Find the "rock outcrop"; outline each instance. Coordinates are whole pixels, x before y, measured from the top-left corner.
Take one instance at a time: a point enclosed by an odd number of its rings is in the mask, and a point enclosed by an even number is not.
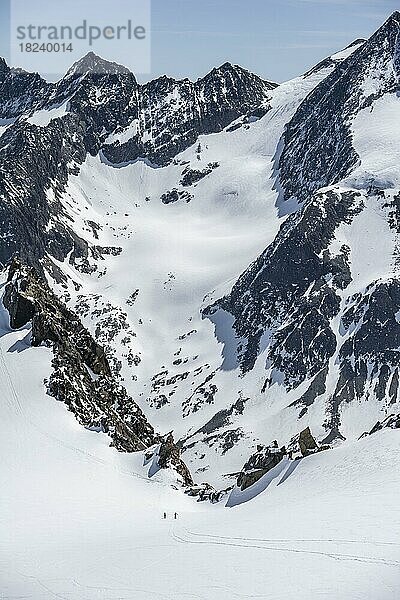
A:
[[[227,488],[224,490],[217,491],[214,487],[207,483],[203,483],[197,485],[195,484],[189,487],[185,492],[188,496],[192,497],[197,498],[197,502],[204,502],[206,501],[215,504],[219,502],[228,496],[229,492],[232,490],[232,486]]]
[[[245,464],[242,469],[237,478],[237,485],[242,491],[253,485],[266,474],[279,464],[285,458],[291,460],[295,460],[306,457],[321,451],[329,449],[329,446],[319,446],[315,440],[309,427],[302,431],[291,439],[287,447],[283,446],[279,447],[278,443],[275,439],[270,446],[258,445],[256,451]]]
[[[279,448],[277,441],[275,441],[269,446],[258,445],[257,450],[249,459],[245,464],[237,479],[237,485],[242,491],[253,485],[255,483],[263,476],[280,463],[280,462],[286,455],[286,451],[285,447]]]
[[[210,317],[221,308],[234,316],[233,328],[236,336],[241,342],[238,351],[238,360],[243,373],[253,368],[260,351],[261,340],[265,332],[270,333],[270,344],[268,350],[268,365],[277,375],[282,374],[285,385],[290,389],[297,386],[308,377],[317,375],[335,351],[336,340],[330,324],[331,319],[339,312],[340,300],[338,293],[350,283],[351,277],[348,259],[348,250],[344,245],[336,255],[329,250],[336,228],[342,223],[349,223],[361,211],[363,198],[359,192],[331,190],[317,193],[304,204],[302,209],[285,221],[274,241],[254,263],[245,271],[234,285],[230,294],[204,310],[204,315]],[[266,384],[268,388],[274,381],[273,376]]]
[[[193,480],[189,470],[184,462],[181,458],[181,452],[179,447],[175,443],[172,433],[170,433],[165,436],[160,438],[160,446],[158,452],[158,464],[162,469],[171,468],[175,470],[181,478],[185,486],[189,486],[193,485]]]
[[[18,260],[14,260],[10,267],[3,302],[10,315],[10,324],[12,328],[21,328],[31,323],[31,346],[47,345],[53,349],[52,373],[47,383],[48,393],[66,404],[81,424],[88,428],[107,433],[111,437],[112,443],[119,451],[129,452],[144,450],[154,443],[156,437],[153,429],[138,406],[113,376],[109,364],[102,347],[97,344],[75,314],[70,311],[53,293],[42,278],[32,268],[23,266]]]
[[[171,433],[164,436],[156,433],[139,407],[119,383],[111,368],[103,349],[83,326],[77,315],[65,307],[34,268],[22,265],[17,258],[10,265],[3,303],[9,314],[11,328],[16,329],[30,326],[30,343],[35,347],[46,345],[53,350],[52,372],[46,384],[48,393],[56,399],[65,403],[81,424],[87,428],[110,435],[111,445],[121,452],[145,451],[156,444],[158,468],[175,470],[181,484],[186,488],[194,484],[189,470],[180,456],[180,450],[175,443]]]
[[[24,262],[41,270],[43,259],[69,260],[75,267],[87,271],[91,269],[90,259],[95,250],[75,234],[61,201],[69,176],[78,173],[88,154],[115,164],[144,159],[153,164],[166,165],[179,153],[195,143],[199,135],[218,132],[242,115],[268,104],[268,93],[276,86],[237,66],[226,64],[194,83],[186,79],[179,82],[165,76],[141,86],[128,69],[90,53],[74,65],[58,83],[47,83],[37,75],[9,68],[4,60],[0,60],[0,118],[7,118],[9,125],[0,137],[1,164],[0,169],[0,266],[7,264],[17,253]],[[38,110],[45,116],[45,122],[37,126],[34,117]],[[64,114],[52,113],[61,106],[65,107]],[[54,262],[50,269],[57,271]]]
[[[304,101],[287,127],[284,138],[285,146],[279,161],[280,179],[286,199],[293,198],[303,201],[319,188],[338,183],[357,164],[358,156],[353,147],[350,125],[352,117],[365,107],[371,106],[374,101],[385,93],[398,92],[400,67],[399,50],[400,12],[395,12],[375,34],[346,59],[339,63],[329,76],[318,85],[315,89]]]
[[[289,458],[293,459],[305,457],[320,451],[323,449],[327,449],[327,447],[319,447],[313,436],[309,427],[308,427],[302,431],[291,439],[287,447],[287,453]]]
[[[378,421],[370,431],[362,434],[359,438],[365,437],[369,435],[372,435],[377,432],[387,428],[392,429],[400,429],[400,414],[391,414],[386,417],[383,421]]]

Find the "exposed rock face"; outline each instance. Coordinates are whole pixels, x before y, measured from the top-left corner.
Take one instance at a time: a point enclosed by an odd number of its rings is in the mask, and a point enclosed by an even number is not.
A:
[[[66,404],[83,426],[108,433],[112,440],[112,444],[119,450],[129,452],[143,450],[154,443],[155,439],[154,431],[137,405],[127,394],[125,389],[117,383],[111,372],[108,362],[103,350],[94,340],[75,315],[64,306],[32,268],[25,268],[16,259],[11,266],[3,302],[10,314],[10,323],[13,328],[22,327],[31,322],[31,342],[34,347],[44,344],[52,347],[54,355],[52,365],[54,369],[48,382],[48,393]]]
[[[339,63],[331,74],[315,88],[302,104],[287,127],[284,138],[285,146],[279,161],[281,185],[284,189],[286,199],[293,197],[302,202],[317,189],[339,182],[357,162],[358,157],[352,145],[350,126],[351,118],[362,109],[371,105],[374,100],[389,92],[395,92],[399,90],[400,63],[399,58],[399,39],[400,13],[396,11],[373,36],[345,60]]]
[[[195,143],[199,135],[222,131],[229,124],[241,116],[256,109],[261,105],[267,103],[268,92],[277,85],[267,82],[239,67],[226,63],[194,83],[187,79],[177,81],[171,78],[164,76],[140,87],[136,101],[133,105],[134,109],[131,115],[135,133],[129,141],[124,141],[124,135],[118,141],[118,133],[113,137],[117,140],[104,146],[103,151],[108,160],[114,163],[122,163],[134,160],[139,157],[146,157],[151,161],[160,165],[165,165],[175,156],[186,148]]]
[[[392,414],[382,421],[378,421],[374,426],[369,433],[365,433],[360,437],[364,437],[367,435],[371,435],[386,428],[395,429],[400,429],[400,414]]]
[[[305,457],[315,453],[321,450],[312,435],[309,427],[308,427],[292,438],[289,443],[287,447],[287,451],[289,458],[296,458]]]
[[[70,254],[69,262],[78,268],[89,269],[88,258],[90,254],[87,244],[75,234],[70,224],[70,220],[61,202],[61,196],[70,175],[76,173],[88,154],[96,154],[107,137],[118,124],[128,122],[125,107],[137,86],[134,76],[122,67],[118,70],[114,64],[105,62],[108,72],[98,74],[88,71],[84,76],[73,68],[58,84],[48,84],[36,98],[34,109],[48,111],[49,115],[54,107],[66,103],[66,113],[63,117],[51,119],[44,127],[33,124],[26,118],[33,112],[32,108],[7,129],[0,138],[1,163],[0,168],[0,264],[5,264],[17,253],[24,262],[42,270],[41,260],[47,255],[61,261]],[[14,77],[9,77],[4,84],[11,95],[15,90]],[[31,76],[25,75],[28,81]]]
[[[233,120],[267,102],[268,92],[276,86],[238,67],[226,64],[194,84],[188,80],[178,81],[163,77],[140,87],[130,70],[89,53],[71,68],[63,79],[55,84],[48,84],[37,75],[9,68],[4,61],[0,61],[0,117],[11,118],[10,125],[0,138],[0,264],[5,265],[17,253],[25,263],[42,270],[41,262],[46,255],[62,261],[69,255],[69,261],[78,268],[90,270],[89,260],[95,249],[89,249],[87,244],[74,233],[60,199],[69,175],[77,173],[87,154],[96,155],[101,151],[107,161],[118,163],[144,158],[161,165],[168,164],[173,157],[196,141],[200,134],[220,131]],[[27,118],[38,110],[47,111],[51,119],[51,110],[65,104],[66,115],[52,118],[44,127],[33,124]]]
[[[329,446],[319,446],[315,440],[309,427],[302,431],[291,439],[287,447],[283,446],[279,447],[277,441],[272,442],[270,446],[258,445],[256,451],[245,464],[237,479],[237,485],[242,491],[253,485],[262,477],[280,463],[282,459],[286,457],[292,460],[309,456],[314,453],[329,449]]]
[[[236,317],[233,325],[237,337],[244,341],[239,349],[239,362],[244,372],[252,369],[259,352],[262,335],[267,331],[274,334],[268,353],[269,366],[277,373],[282,373],[286,385],[290,388],[299,384],[308,376],[317,374],[333,354],[336,347],[336,339],[328,321],[339,312],[340,301],[336,291],[345,288],[351,279],[347,258],[347,251],[344,246],[339,254],[332,255],[328,249],[336,228],[343,222],[349,222],[361,210],[362,198],[358,192],[341,192],[333,190],[316,194],[303,206],[302,210],[288,219],[281,228],[274,242],[237,281],[229,295],[204,311],[206,317],[222,307]],[[300,321],[303,327],[298,327]]]
[[[218,491],[209,484],[205,483],[191,486],[184,492],[189,496],[197,498],[197,502],[204,502],[206,501],[214,504],[219,502],[227,496],[230,491],[231,491],[232,487],[226,488],[228,489]]]
[[[182,329],[175,338],[189,349],[180,355],[181,347],[149,374],[141,366],[128,382],[152,376],[148,404],[171,413],[179,403],[179,417],[188,421],[197,413],[181,442],[157,437],[132,401],[114,380],[117,371],[125,378],[127,367],[147,359],[146,352],[135,354],[130,348],[146,338],[132,324],[131,309],[119,307],[120,297],[109,303],[107,296],[88,294],[87,278],[76,279],[65,298],[78,306],[68,314],[36,274],[14,264],[5,298],[14,328],[32,321],[32,344],[52,344],[55,370],[49,383],[49,392],[68,403],[83,424],[109,432],[118,449],[132,449],[159,442],[161,465],[175,467],[188,486],[191,479],[179,456],[179,445],[192,462],[205,460],[193,447],[203,442],[205,453],[232,454],[247,443],[256,444],[246,413],[254,402],[262,411],[279,387],[279,399],[290,393],[287,409],[296,418],[310,413],[310,423],[325,416],[326,443],[345,437],[345,423],[341,422],[345,404],[379,400],[383,415],[395,413],[399,397],[400,297],[397,275],[387,269],[367,277],[356,263],[353,233],[368,211],[376,200],[380,218],[396,232],[400,232],[400,197],[395,176],[390,191],[373,176],[359,176],[364,158],[356,155],[358,123],[381,106],[374,101],[399,90],[399,13],[395,13],[371,39],[360,45],[348,59],[330,57],[300,79],[299,87],[273,97],[271,84],[236,66],[226,64],[196,82],[163,77],[141,86],[129,70],[89,53],[56,84],[47,84],[38,76],[11,69],[0,60],[0,119],[0,180],[0,266],[16,255],[43,275],[45,271],[68,288],[70,283],[56,264],[67,259],[73,268],[62,272],[95,272],[101,259],[127,250],[121,232],[110,226],[121,247],[93,245],[80,238],[103,240],[110,225],[93,216],[81,227],[81,193],[76,221],[71,208],[75,177],[89,154],[115,168],[106,170],[118,179],[117,168],[133,161],[146,161],[146,168],[170,165],[159,187],[143,183],[145,202],[159,202],[162,211],[173,213],[214,185],[225,206],[231,203],[226,177],[228,152],[218,154],[201,139],[189,153],[194,162],[182,160],[176,155],[194,143],[199,135],[244,127],[239,137],[245,144],[246,131],[282,132],[284,119],[289,119],[301,98],[306,98],[287,126],[282,141],[260,157],[267,167],[276,148],[273,181],[277,176],[277,206],[287,217],[272,243],[239,278],[228,295],[216,302],[213,291],[202,300],[211,304],[203,313],[210,318],[218,311],[230,313],[224,323],[229,330],[221,364],[217,352],[198,365],[199,351],[191,351],[191,340],[202,337],[201,327]],[[275,463],[275,453],[263,446],[257,459],[241,479],[248,486]],[[291,442],[293,456],[303,456],[315,450],[309,435],[304,432]],[[77,315],[86,320],[98,343],[109,346],[106,355],[79,323]],[[197,486],[197,496],[211,499],[215,491]],[[333,72],[309,94],[304,93],[327,74],[326,66]],[[234,374],[224,374],[227,355]],[[235,396],[223,395],[233,381]],[[170,279],[163,285],[163,292],[174,289]],[[70,333],[79,341],[75,348],[67,339]],[[86,192],[85,175],[77,183]],[[249,125],[268,113],[263,123]],[[108,264],[96,274],[106,276]],[[189,213],[196,208],[193,204],[184,208]],[[291,430],[281,439],[287,444]],[[132,308],[136,296],[126,302]],[[162,206],[179,202],[181,206]]]
[[[400,310],[400,284],[396,279],[383,282],[373,282],[367,289],[365,295],[357,295],[349,299],[348,306],[341,319],[342,331],[351,334],[341,348],[339,357],[341,365],[340,374],[335,391],[331,399],[331,409],[328,424],[330,430],[340,437],[340,408],[343,403],[349,403],[355,400],[360,401],[366,394],[371,393],[380,401],[389,407],[397,402],[399,390],[400,330],[400,326],[397,316]],[[325,439],[328,443],[332,440],[332,435]]]
[[[11,120],[19,116],[25,111],[30,109],[44,97],[50,85],[37,74],[33,73],[28,73],[20,69],[9,68],[4,59],[0,58],[0,119]]]
[[[257,450],[249,459],[245,464],[237,479],[237,484],[241,489],[243,491],[255,483],[279,463],[286,455],[286,449],[283,447],[279,449],[278,444],[275,440],[271,446],[258,445]]]
[[[193,480],[189,470],[181,458],[180,454],[180,450],[174,441],[172,433],[160,438],[160,447],[158,453],[158,465],[162,468],[173,468],[181,477],[184,485],[189,486],[193,485]]]
[[[179,446],[185,451],[194,445],[200,436],[204,443],[214,446],[219,445],[222,453],[237,443],[241,438],[241,434],[240,430],[226,430],[226,428],[233,424],[235,416],[243,414],[245,405],[249,398],[239,397],[231,407],[219,411],[203,426],[185,438],[179,441]],[[219,431],[225,429],[225,432]]]
[[[344,59],[339,59],[331,56],[324,59],[318,63],[305,73],[303,77],[308,77],[328,67],[334,67]],[[359,38],[355,40],[344,49],[345,50],[359,46],[365,43],[367,39]]]
[[[399,92],[400,14],[396,11],[369,40],[362,44],[347,58],[337,64],[332,72],[305,99],[286,128],[279,160],[279,185],[283,187],[280,202],[297,201],[297,207],[282,226],[274,241],[240,277],[229,294],[206,309],[203,315],[210,316],[222,309],[234,316],[233,331],[239,342],[237,352],[238,363],[243,373],[252,370],[262,350],[266,356],[266,377],[262,393],[279,383],[289,391],[297,389],[306,379],[310,382],[307,389],[291,404],[300,408],[299,416],[304,416],[319,396],[325,402],[327,418],[323,424],[327,433],[324,442],[328,444],[335,439],[345,439],[341,429],[341,414],[344,403],[367,400],[371,396],[381,402],[383,411],[399,400],[398,341],[398,282],[394,279],[368,282],[361,293],[346,298],[346,290],[358,273],[351,273],[351,248],[343,243],[339,244],[341,228],[352,225],[369,204],[374,204],[385,214],[390,227],[399,232],[397,182],[381,183],[372,174],[364,181],[363,176],[342,180],[354,170],[359,159],[352,142],[352,124],[361,111],[385,95]],[[335,355],[335,380],[328,391],[327,384],[332,359]]]
[[[201,170],[197,170],[186,168],[183,172],[183,176],[180,182],[181,186],[191,186],[195,184],[202,179],[211,173],[214,169],[218,168],[219,164],[218,161],[213,163],[209,163],[205,169]]]
[[[106,433],[111,437],[113,446],[123,452],[136,452],[158,444],[158,466],[163,469],[169,468],[175,470],[184,486],[193,486],[193,481],[190,473],[180,456],[180,450],[174,442],[172,434],[161,436],[156,433],[138,406],[119,383],[111,369],[103,349],[83,326],[76,314],[67,309],[63,303],[57,298],[33,268],[22,265],[18,259],[14,259],[10,267],[3,302],[10,315],[10,326],[15,329],[23,327],[31,322],[31,346],[47,345],[52,348],[54,355],[52,363],[53,371],[47,383],[48,393],[66,404],[81,424],[88,428]]]

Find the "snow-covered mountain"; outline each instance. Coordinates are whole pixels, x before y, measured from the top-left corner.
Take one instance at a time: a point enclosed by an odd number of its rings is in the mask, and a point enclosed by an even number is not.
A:
[[[368,438],[293,462],[285,460],[245,497],[237,490],[231,500],[234,509],[221,504],[198,503],[172,486],[174,479],[168,471],[160,471],[148,480],[141,453],[119,453],[108,447],[107,437],[84,429],[63,406],[45,393],[42,380],[51,376],[52,350],[43,346],[35,348],[23,343],[27,331],[7,331],[0,339],[0,396],[2,403],[0,426],[0,447],[3,458],[0,474],[0,588],[3,598],[29,597],[35,600],[49,600],[60,597],[70,600],[152,600],[194,597],[210,600],[253,597],[295,600],[301,591],[316,600],[323,600],[330,596],[342,600],[393,600],[398,596],[399,543],[400,523],[396,509],[400,487],[399,472],[398,431],[384,430]],[[6,329],[7,314],[0,312],[2,331]],[[20,350],[8,352],[14,345]]]
[[[1,257],[4,265],[17,255],[22,263],[34,267],[104,348],[111,363],[109,375],[120,379],[153,424],[163,431],[173,430],[189,464],[214,480],[239,468],[256,444],[278,437],[283,444],[302,427],[309,424],[323,443],[357,437],[396,407],[398,387],[397,348],[399,300],[396,272],[398,172],[396,143],[399,15],[395,13],[368,41],[359,40],[295,80],[279,85],[266,82],[237,66],[226,64],[194,83],[162,77],[141,87],[127,69],[89,54],[71,68],[56,85],[2,64],[1,208]],[[14,266],[9,278],[18,292],[25,268]],[[100,60],[103,74],[95,73]]]
[[[341,599],[391,600],[399,596],[394,574],[398,568],[397,522],[391,515],[398,480],[395,457],[400,423],[400,287],[398,265],[400,222],[400,166],[399,125],[400,13],[395,12],[369,40],[359,40],[292,80],[276,85],[227,62],[195,82],[164,77],[140,86],[132,73],[91,53],[83,58],[56,84],[0,63],[0,402],[0,445],[9,457],[3,475],[1,518],[17,523],[14,538],[7,529],[1,536],[12,555],[21,559],[24,568],[9,570],[2,589],[6,597],[30,593],[33,598],[131,598],[177,598],[190,593],[178,578],[159,577],[156,585],[139,587],[127,573],[132,563],[104,552],[100,539],[116,527],[113,541],[121,555],[130,553],[122,528],[138,534],[136,550],[149,544],[159,570],[166,561],[163,544],[171,544],[182,562],[199,562],[198,544],[250,550],[255,571],[262,571],[258,549],[283,555],[278,570],[287,568],[287,552],[300,555],[292,588],[286,583],[284,598],[298,597],[297,577],[313,599],[326,598],[334,590]],[[263,597],[265,578],[246,584],[249,562],[222,588],[206,551],[200,555],[213,584],[206,598]],[[98,535],[85,541],[89,562],[70,561],[66,578],[63,564],[52,561],[51,527],[58,529],[56,546],[72,553],[82,529],[92,518]],[[164,533],[151,521],[159,510],[185,512],[196,530],[166,524]],[[29,551],[41,530],[46,532],[40,569]],[[331,577],[326,559],[354,561]],[[205,572],[192,570],[198,597],[203,597]],[[281,595],[282,582],[271,576],[268,582],[273,599]],[[73,516],[68,536],[59,529],[64,510]],[[324,592],[311,572],[323,572],[327,585]],[[139,570],[150,569],[153,558],[141,555]],[[239,530],[226,505],[243,515]],[[111,584],[98,567],[106,555]],[[381,588],[382,568],[387,570],[386,589]],[[41,481],[48,492],[38,493],[35,481]],[[360,528],[372,550],[361,545]],[[129,503],[137,494],[134,518]],[[24,485],[34,491],[26,500]],[[366,589],[364,565],[370,579]]]
[[[370,422],[398,408],[399,348],[397,247],[399,180],[397,138],[399,74],[398,69],[399,16],[397,12],[369,39],[338,65],[307,97],[287,126],[282,141],[283,149],[278,159],[281,208],[296,201],[300,205],[282,226],[274,241],[241,277],[228,295],[211,309],[212,314],[219,308],[235,316],[233,326],[237,338],[242,339],[238,360],[244,373],[252,370],[258,357],[263,353],[267,371],[263,388],[267,403],[269,395],[276,396],[279,388],[294,394],[291,406],[300,419],[319,423],[326,432],[325,442],[359,436],[362,428],[369,429]]]
[[[237,66],[226,64],[195,82],[164,77],[141,86],[127,69],[89,54],[71,68],[64,78],[54,84],[2,64],[1,87],[3,127],[0,139],[1,233],[0,257],[4,266],[17,254],[21,263],[34,267],[107,355],[110,373],[133,404],[122,403],[128,418],[143,412],[150,428],[164,434],[171,431],[194,478],[226,488],[258,445],[277,439],[282,446],[307,426],[322,444],[355,439],[398,408],[397,350],[399,297],[396,273],[398,171],[396,143],[399,15],[395,13],[368,41],[359,40],[296,79],[279,85],[267,82]],[[74,401],[66,402],[89,427],[110,429],[110,418],[99,400],[93,407],[79,387]],[[22,266],[13,285],[26,279]],[[100,60],[102,74],[95,73]],[[54,396],[67,400],[60,391]]]

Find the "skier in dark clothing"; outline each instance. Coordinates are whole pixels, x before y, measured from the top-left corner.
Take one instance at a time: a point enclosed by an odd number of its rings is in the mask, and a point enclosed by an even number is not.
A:
[[[166,519],[167,517],[166,512],[163,513],[163,518]]]
[[[174,519],[177,519],[177,515],[178,516],[176,512],[174,514]]]

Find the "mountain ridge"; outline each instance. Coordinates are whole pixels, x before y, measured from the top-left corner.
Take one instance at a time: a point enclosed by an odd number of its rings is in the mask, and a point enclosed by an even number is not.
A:
[[[110,63],[110,73],[92,73],[98,56],[82,57],[90,72],[86,78],[72,67],[70,74],[43,92],[41,80],[26,74],[25,86],[9,89],[10,97],[21,92],[17,112],[0,132],[0,261],[5,265],[18,253],[22,262],[35,267],[105,349],[113,374],[159,431],[172,431],[196,481],[200,473],[217,489],[223,489],[224,475],[238,472],[259,443],[267,446],[277,437],[283,445],[309,426],[319,445],[340,443],[372,429],[398,403],[396,270],[394,264],[398,230],[397,189],[391,174],[375,176],[368,162],[379,129],[376,115],[396,113],[396,81],[390,66],[396,60],[398,19],[395,14],[367,41],[357,41],[302,76],[276,86],[228,62],[194,82],[163,77],[139,86],[133,74]],[[381,234],[361,243],[373,222]],[[395,152],[389,127],[382,134]],[[371,256],[380,255],[380,263],[374,272]],[[372,340],[379,335],[384,340],[382,349]],[[27,96],[38,85],[38,97]],[[365,131],[373,137],[366,144]]]

